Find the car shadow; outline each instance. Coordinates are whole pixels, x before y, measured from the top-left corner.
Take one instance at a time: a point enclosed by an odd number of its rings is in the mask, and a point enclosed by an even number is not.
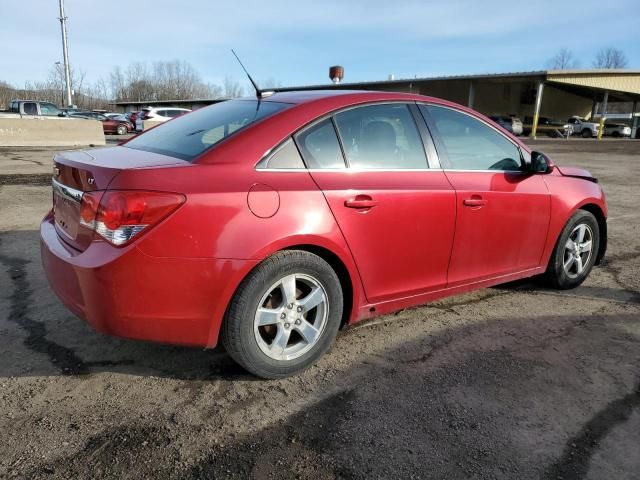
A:
[[[143,421],[108,427],[87,439],[82,450],[66,453],[29,473],[28,478],[46,478],[46,472],[54,472],[61,478],[83,478],[95,471],[108,472],[116,478],[134,472],[138,478],[379,478],[585,478],[597,452],[599,461],[616,462],[610,451],[602,452],[608,433],[624,425],[640,407],[638,336],[624,329],[638,322],[635,315],[627,314],[592,317],[559,315],[531,317],[526,314],[518,318],[493,318],[473,324],[460,323],[431,335],[425,335],[384,352],[365,356],[341,371],[298,409],[282,415],[280,420],[224,443],[206,442],[205,454],[186,466],[180,458],[176,429]],[[630,454],[637,448],[631,435],[627,443],[615,447]],[[348,333],[338,340],[337,350],[349,348]],[[615,478],[634,478],[632,471]]]
[[[37,231],[0,232],[0,314],[0,377],[23,376],[69,376],[108,372],[142,376],[156,376],[186,380],[257,380],[231,360],[221,347],[211,350],[120,339],[99,333],[69,312],[55,296],[48,285],[41,267],[39,253],[39,237]],[[600,287],[584,286],[567,293],[547,289],[530,280],[522,280],[495,287],[486,291],[526,291],[566,297],[612,300],[627,303],[640,303],[639,292]],[[456,297],[442,301],[444,305],[457,306],[480,301],[493,295],[489,294],[476,298]],[[359,328],[367,324],[359,324]]]

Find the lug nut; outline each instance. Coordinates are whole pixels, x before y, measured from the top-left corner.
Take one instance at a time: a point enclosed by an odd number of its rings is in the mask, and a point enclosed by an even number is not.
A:
[[[292,309],[293,307],[293,303],[289,303],[291,304],[288,304],[288,309]]]
[[[282,313],[281,313],[280,317],[281,319],[285,319],[286,318],[286,314],[284,312]]]
[[[298,306],[297,308],[297,312],[302,312],[303,309],[302,306]]]
[[[290,328],[290,323],[285,323],[284,325],[286,329]]]
[[[300,319],[296,319],[295,322],[296,325],[300,325],[301,324],[301,320]]]

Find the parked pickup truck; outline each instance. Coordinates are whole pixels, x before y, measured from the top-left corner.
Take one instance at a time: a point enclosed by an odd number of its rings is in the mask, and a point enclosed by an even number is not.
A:
[[[11,100],[8,111],[0,112],[0,118],[10,117],[17,118],[28,118],[63,117],[63,112],[51,102],[44,102],[27,100]]]
[[[599,123],[590,122],[578,116],[573,116],[568,119],[568,123],[572,125],[574,134],[580,135],[584,138],[591,138],[597,136],[600,128]]]

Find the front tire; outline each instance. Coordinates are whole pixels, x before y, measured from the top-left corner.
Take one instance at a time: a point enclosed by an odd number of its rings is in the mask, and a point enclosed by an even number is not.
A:
[[[343,309],[343,294],[338,277],[330,265],[318,256],[305,251],[289,250],[276,253],[257,266],[241,284],[231,302],[224,320],[221,333],[222,342],[230,356],[248,371],[261,378],[282,378],[304,370],[317,361],[330,347],[337,334],[341,322]]]
[[[128,133],[127,126],[122,124],[117,126],[117,134],[120,135],[124,135]]]
[[[569,289],[577,287],[586,279],[595,263],[600,241],[600,232],[598,223],[593,214],[584,210],[578,210],[569,220],[560,235],[549,262],[546,274],[546,279],[551,286],[560,289]]]

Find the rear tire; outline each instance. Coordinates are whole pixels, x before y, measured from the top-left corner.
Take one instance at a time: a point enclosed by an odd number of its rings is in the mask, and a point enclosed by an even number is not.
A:
[[[221,340],[230,356],[248,371],[259,377],[272,379],[285,377],[301,371],[313,364],[329,349],[339,330],[343,311],[343,295],[338,277],[330,265],[318,256],[305,251],[288,250],[278,252],[261,263],[243,280],[232,300],[222,325]]]
[[[581,135],[584,138],[592,138],[593,136],[593,135],[590,129],[586,129],[586,128],[582,130]]]
[[[586,279],[595,263],[599,247],[600,239],[599,225],[593,214],[584,210],[578,210],[568,221],[559,237],[550,259],[545,277],[550,286],[560,289],[569,289],[577,287]]]

